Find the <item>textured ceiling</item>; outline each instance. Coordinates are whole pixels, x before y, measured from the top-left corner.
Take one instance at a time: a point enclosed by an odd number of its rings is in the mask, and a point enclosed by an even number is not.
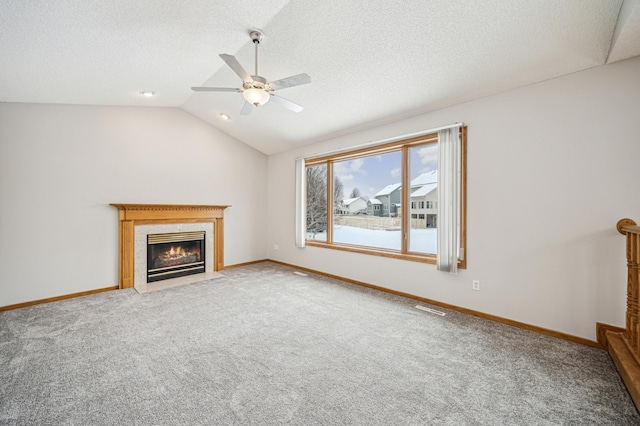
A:
[[[599,65],[640,55],[640,0],[493,0],[474,1],[462,0],[370,0],[366,1],[318,0],[180,0],[64,0],[38,1],[4,0],[0,4],[0,101],[109,105],[173,106],[182,108],[232,136],[269,155],[340,134],[411,116]],[[254,70],[254,50],[247,33],[250,28],[261,28],[267,36],[260,46],[259,72],[270,81],[305,72],[311,76],[312,84],[277,91],[282,96],[306,107],[296,114],[271,101],[245,117],[238,114],[244,102],[240,93],[193,93],[190,86],[240,87],[240,80],[217,55],[221,53],[233,54],[252,75]],[[137,94],[140,90],[156,90],[157,96],[145,99]],[[230,121],[219,120],[219,111],[231,115]]]

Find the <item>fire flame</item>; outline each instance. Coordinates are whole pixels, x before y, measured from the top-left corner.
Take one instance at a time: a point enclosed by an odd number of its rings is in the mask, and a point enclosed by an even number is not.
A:
[[[170,248],[163,247],[164,251],[156,255],[151,263],[157,268],[160,267],[168,267],[201,261],[200,256],[200,249],[191,249],[188,244],[184,248],[180,245],[171,245]]]
[[[181,246],[177,246],[175,249],[172,245],[168,253],[168,254],[170,258],[176,258],[183,257],[186,255],[184,250]]]

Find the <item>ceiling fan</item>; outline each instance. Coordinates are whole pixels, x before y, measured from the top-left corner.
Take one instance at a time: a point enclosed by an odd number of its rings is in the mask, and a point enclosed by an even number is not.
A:
[[[263,77],[258,74],[258,47],[264,36],[262,32],[258,30],[252,30],[248,33],[255,46],[255,75],[250,75],[240,64],[233,55],[223,54],[219,55],[225,62],[243,81],[242,88],[200,87],[192,87],[192,90],[198,92],[241,92],[246,101],[241,111],[241,115],[249,115],[254,107],[260,106],[272,100],[295,112],[299,112],[303,110],[302,106],[272,93],[273,91],[287,88],[310,83],[311,81],[310,76],[304,73],[278,80],[269,82]]]

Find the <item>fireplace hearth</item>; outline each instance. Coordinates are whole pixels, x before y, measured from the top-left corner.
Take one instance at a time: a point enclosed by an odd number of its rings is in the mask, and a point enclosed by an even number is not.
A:
[[[147,234],[147,283],[206,272],[205,261],[205,238],[206,234],[203,230],[194,232],[186,232],[155,234]]]

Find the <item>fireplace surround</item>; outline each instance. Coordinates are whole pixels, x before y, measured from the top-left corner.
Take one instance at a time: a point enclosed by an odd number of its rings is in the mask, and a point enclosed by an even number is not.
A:
[[[214,271],[224,270],[224,211],[229,205],[185,205],[163,204],[111,204],[111,205],[118,209],[119,217],[119,288],[132,288],[136,282],[136,275],[139,275],[141,268],[136,266],[136,251],[140,250],[142,244],[136,242],[136,229],[141,228],[137,231],[148,228],[147,234],[172,232],[166,228],[176,224],[176,230],[192,232],[199,230],[194,228],[212,229],[212,251],[206,250],[206,257],[205,262],[210,262]],[[145,254],[144,268],[147,263]],[[146,267],[142,274],[146,276]],[[160,225],[163,227],[153,228]],[[157,232],[152,230],[157,228]]]

